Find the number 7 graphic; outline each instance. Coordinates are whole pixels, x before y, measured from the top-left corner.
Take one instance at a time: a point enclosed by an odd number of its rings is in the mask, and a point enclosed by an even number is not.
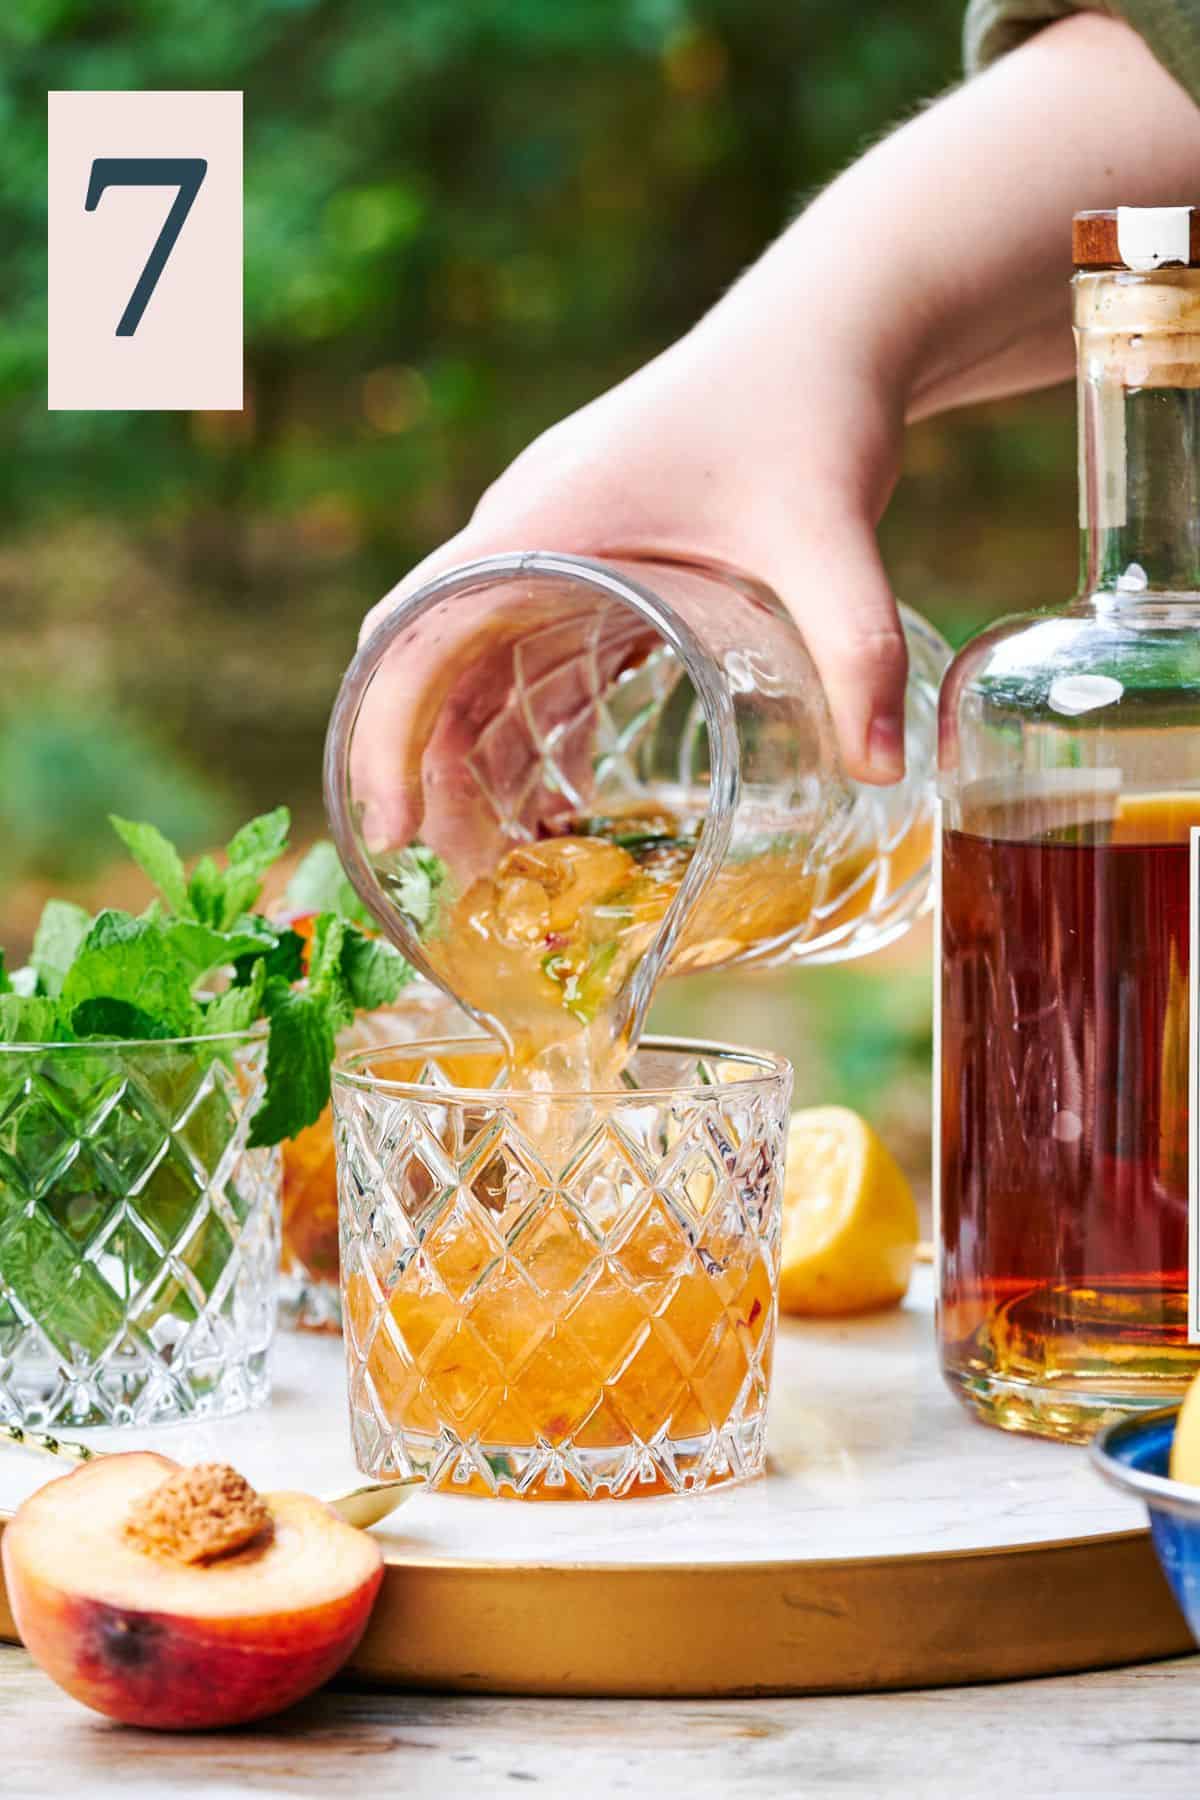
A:
[[[209,163],[203,158],[96,158],[92,164],[84,210],[94,211],[106,188],[120,186],[176,186],[178,191],[158,236],[116,328],[115,336],[130,337],[135,333],[206,174]]]

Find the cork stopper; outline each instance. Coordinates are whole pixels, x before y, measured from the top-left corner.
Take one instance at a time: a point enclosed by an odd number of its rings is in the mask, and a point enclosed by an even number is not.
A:
[[[1200,267],[1200,209],[1189,206],[1146,208],[1119,207],[1114,209],[1081,212],[1074,215],[1072,241],[1074,267],[1078,270],[1128,269],[1137,272],[1148,272],[1163,266]]]

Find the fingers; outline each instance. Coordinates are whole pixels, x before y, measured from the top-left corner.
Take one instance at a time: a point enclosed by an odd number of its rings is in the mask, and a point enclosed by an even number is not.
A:
[[[425,620],[390,649],[364,699],[358,718],[350,762],[351,790],[367,845],[376,853],[435,828],[421,771],[440,706],[457,675],[495,632],[486,617],[487,601],[473,605],[462,597],[435,620]],[[570,508],[536,491],[530,495],[522,489],[502,505],[488,506],[486,495],[465,527],[416,566],[368,612],[359,634],[362,646],[399,604],[439,574],[483,557],[538,548],[588,548]],[[498,674],[490,694],[495,707],[501,707],[508,687]],[[510,482],[512,470],[497,485]]]
[[[769,556],[770,578],[799,624],[822,679],[847,772],[855,779],[884,784],[900,779],[904,772],[904,713],[907,651],[894,599],[882,565],[872,525],[866,518],[842,514],[804,531],[790,526],[789,541]]]

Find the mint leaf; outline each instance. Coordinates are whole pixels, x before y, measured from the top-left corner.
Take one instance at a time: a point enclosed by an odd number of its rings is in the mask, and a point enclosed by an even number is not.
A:
[[[107,948],[132,940],[144,934],[146,927],[157,927],[157,920],[144,920],[122,910],[110,908],[101,911],[92,922],[83,940],[83,948],[91,950]]]
[[[257,961],[265,962],[266,978],[278,977],[290,983],[299,980],[303,973],[304,940],[289,928],[277,931],[267,926],[266,921],[260,919],[256,921],[262,928],[259,950],[256,957],[244,956],[237,959],[235,966],[238,985],[244,985],[249,980]],[[239,921],[237,929],[241,930],[256,917],[252,915]]]
[[[202,1031],[206,1035],[215,1036],[248,1030],[259,1017],[262,1010],[266,981],[266,962],[260,958],[253,966],[253,970],[246,985],[230,988],[207,1003],[203,1011]]]
[[[328,1006],[333,1029],[340,1030],[352,1022],[354,1015],[354,1006],[342,969],[342,954],[348,923],[335,913],[323,913],[315,921],[309,956],[309,991]]]
[[[245,956],[262,957],[265,942],[257,932],[224,933],[193,920],[182,919],[168,922],[160,927],[164,941],[170,949],[191,972],[192,982],[215,969],[234,965]]]
[[[449,872],[447,865],[434,851],[420,844],[414,844],[391,855],[386,873],[387,883],[398,906],[410,919],[418,932],[424,932],[435,923],[440,904],[439,893],[448,882]]]
[[[316,989],[339,979],[341,953],[347,929],[347,922],[335,913],[321,913],[314,922],[309,952],[308,971],[310,987]]]
[[[13,993],[0,994],[0,1041],[9,1044],[40,1044],[61,1041],[69,1035],[60,1025],[58,1009],[53,1000],[42,997],[26,997]]]
[[[342,948],[341,969],[353,1007],[357,1010],[368,1011],[390,1004],[414,977],[415,972],[392,945],[368,937],[352,926],[347,926]]]
[[[259,913],[246,912],[235,918],[230,928],[232,934],[252,938],[264,953],[270,953],[277,945],[282,936],[289,928],[278,926]]]
[[[81,1002],[97,999],[126,1001],[175,1035],[190,1036],[196,1023],[197,1009],[190,993],[190,970],[172,950],[160,925],[111,912],[101,915],[68,972],[61,989],[61,1008],[69,1020]]]
[[[60,993],[66,973],[91,926],[91,917],[83,908],[68,901],[53,899],[47,902],[36,930],[31,955],[31,963],[37,973],[39,983],[45,994],[54,996]]]
[[[187,883],[183,863],[174,845],[152,824],[132,822],[110,813],[109,821],[137,864],[160,891],[174,913],[184,913],[187,909]]]
[[[187,908],[197,920],[219,928],[223,920],[225,891],[225,877],[211,856],[206,855],[200,858],[194,867],[188,885]]]
[[[267,957],[268,978],[277,976],[290,982],[300,980],[304,971],[305,939],[299,934],[289,929],[280,934],[276,947]]]
[[[297,992],[278,978],[267,983],[264,1004],[270,1023],[264,1100],[252,1119],[248,1141],[251,1147],[275,1144],[293,1136],[318,1119],[330,1096],[330,1070],[335,1050],[334,1031],[327,1003],[315,994]]]
[[[13,985],[5,967],[5,954],[0,948],[0,994],[13,993]]]
[[[237,832],[226,849],[230,871],[247,870],[261,876],[286,851],[291,822],[289,808],[282,806],[269,813],[251,820]]]
[[[225,894],[220,924],[223,929],[227,929],[237,917],[252,908],[257,902],[261,893],[262,877],[251,868],[228,870],[225,877]]]
[[[391,1002],[414,973],[393,947],[365,936],[357,927],[335,913],[322,913],[315,922],[309,960],[309,992],[326,1003],[335,1032],[350,1024],[358,1010],[368,1010]]]
[[[268,869],[286,851],[290,826],[290,813],[286,807],[279,807],[272,812],[252,820],[237,832],[227,847],[228,867],[223,877],[224,887],[221,913],[217,923],[227,930],[235,919],[255,905],[261,892],[262,879]]]
[[[81,1038],[120,1039],[170,1039],[177,1035],[171,1026],[126,1000],[101,997],[80,1001],[71,1013],[71,1025],[75,1036]]]
[[[320,841],[313,845],[294,872],[285,893],[285,906],[294,913],[333,912],[358,924],[370,926],[373,920],[343,870],[336,848],[330,841]]]
[[[218,930],[228,931],[239,918],[253,907],[260,895],[263,875],[285,850],[290,826],[290,815],[286,806],[248,822],[231,840],[227,849],[228,868],[221,871],[211,856],[202,857],[193,869],[187,892],[187,907],[197,920]]]
[[[203,857],[193,871],[188,892],[189,906],[198,921],[218,930],[227,930],[237,918],[253,907],[260,894],[262,883],[260,874],[250,865],[221,871],[211,857]]]

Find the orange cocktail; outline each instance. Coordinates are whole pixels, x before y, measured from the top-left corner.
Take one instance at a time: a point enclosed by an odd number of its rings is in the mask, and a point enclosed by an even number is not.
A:
[[[455,898],[421,948],[442,982],[465,1003],[504,1023],[518,1068],[539,1068],[555,1086],[582,1085],[618,1070],[626,1049],[610,1015],[632,971],[653,942],[696,851],[701,822],[660,809],[578,819],[567,833],[513,848]],[[784,833],[768,834],[725,859],[685,923],[671,958],[671,974],[722,967],[786,942],[819,940],[902,890],[929,860],[930,827],[923,816],[889,848],[849,841],[815,867],[811,845]]]
[[[626,1078],[640,1085],[601,1094],[546,1094],[495,1087],[503,1066],[496,1051],[460,1044],[354,1057],[334,1081],[348,1243],[343,1284],[355,1448],[362,1468],[373,1475],[416,1472],[453,1491],[567,1499],[694,1490],[754,1473],[762,1466],[765,1407],[776,1315],[780,1197],[790,1072],[776,1059],[647,1043],[633,1055]]]

